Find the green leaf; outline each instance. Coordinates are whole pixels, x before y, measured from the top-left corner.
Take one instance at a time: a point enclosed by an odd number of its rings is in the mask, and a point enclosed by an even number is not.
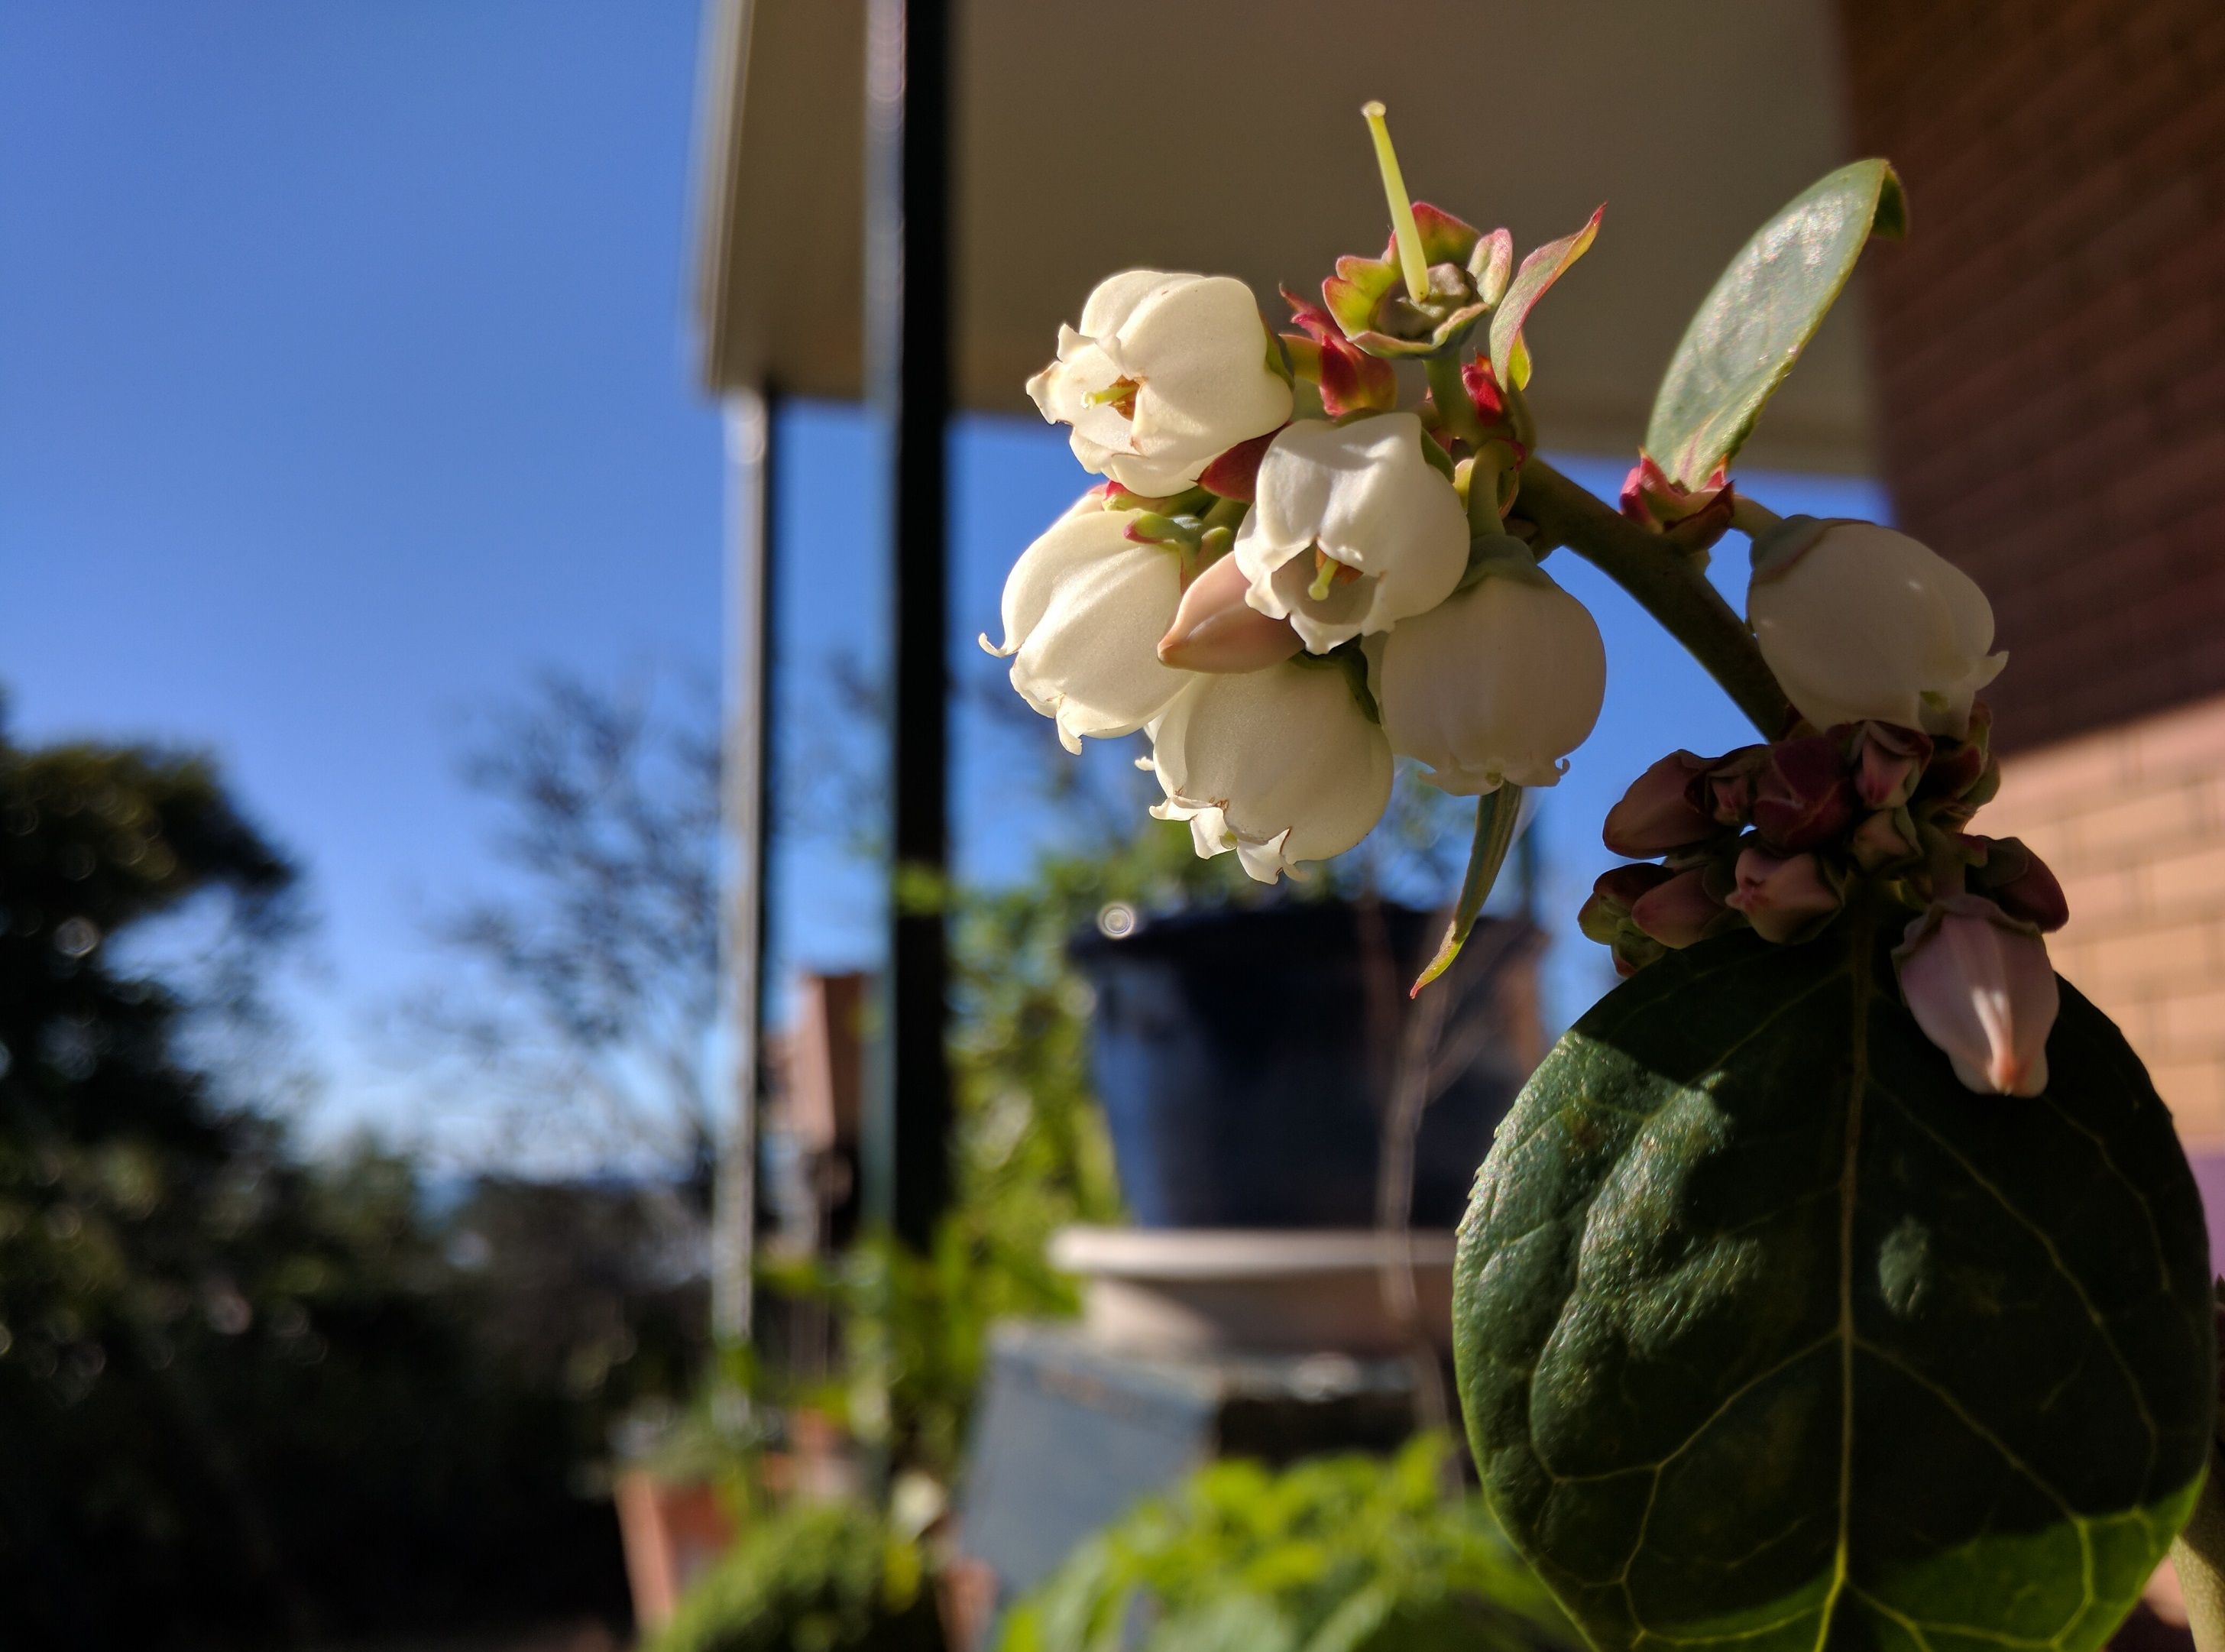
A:
[[[1873,158],[1843,166],[1810,187],[1763,226],[1731,262],[1689,325],[1657,395],[1644,446],[1675,481],[1689,488],[1700,485],[1745,444],[1765,404],[1798,358],[1844,285],[1871,234],[1897,238],[1905,234],[1908,215],[1900,180],[1888,162]]]
[[[1871,927],[1859,908],[1813,943],[1778,947],[1741,931],[1668,956],[1607,995],[1555,1048],[1502,1125],[1462,1226],[1455,1278],[1455,1349],[1466,1420],[1487,1491],[1505,1526],[1601,1652],[1651,1642],[1746,1652],[1997,1652],[2002,1646],[2089,1652],[2120,1623],[2192,1505],[2209,1446],[2216,1375],[2203,1214],[2168,1114],[2114,1025],[2067,984],[2049,1048],[2051,1088],[2030,1101],[1967,1092],[1899,1002],[1888,952],[1898,923]]]
[[[1522,330],[1531,310],[1548,288],[1589,248],[1596,236],[1604,210],[1602,204],[1579,231],[1541,246],[1526,256],[1492,316],[1489,336],[1491,362],[1498,381],[1503,384],[1516,383],[1512,377]],[[1521,351],[1522,380],[1528,377],[1528,353],[1525,346]]]
[[[1411,987],[1410,996],[1415,996],[1445,972],[1457,959],[1474,926],[1513,840],[1518,821],[1523,787],[1504,783],[1480,800],[1470,858],[1448,930],[1438,949]]]

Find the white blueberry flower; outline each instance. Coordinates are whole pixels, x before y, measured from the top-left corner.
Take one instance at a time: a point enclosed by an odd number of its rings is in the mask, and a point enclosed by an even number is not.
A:
[[[1800,713],[1821,729],[1868,719],[1961,739],[1967,732],[1973,699],[2005,665],[2006,655],[1991,652],[1995,622],[1985,594],[1969,577],[1921,542],[1877,525],[1861,522],[1812,523],[1793,519],[1755,543],[1756,566],[1748,599],[1748,617],[1764,656]]]
[[[1156,649],[1176,613],[1182,594],[1181,560],[1175,550],[1126,538],[1131,513],[1106,510],[1097,497],[1087,496],[1027,548],[1009,574],[1002,596],[1003,646],[981,645],[993,654],[1011,658],[1011,682],[1033,708],[1055,719],[1061,741],[1069,751],[1079,751],[1081,737],[1123,736],[1143,727],[1191,680],[1191,674],[1162,663]]]
[[[1310,652],[1323,653],[1353,636],[1380,632],[1445,600],[1466,570],[1469,535],[1465,508],[1450,482],[1425,459],[1421,445],[1427,438],[1416,415],[1398,411],[1341,424],[1303,421],[1277,434],[1259,465],[1255,503],[1238,534],[1233,554],[1250,583],[1246,600],[1264,615],[1290,621]]]
[[[1290,417],[1293,396],[1289,381],[1269,365],[1271,341],[1250,288],[1233,277],[1132,269],[1100,282],[1084,306],[1079,328],[1061,326],[1056,360],[1029,381],[1026,388],[1048,421],[1069,424],[1071,449],[1084,467],[1141,495],[1166,497],[1191,487],[1212,460],[1230,447],[1273,430]]]
[[[1381,818],[1389,799],[1392,774],[1391,750],[1380,728],[1360,707],[1347,674],[1339,667],[1290,660],[1246,674],[1191,675],[1187,687],[1151,725],[1152,764],[1167,800],[1151,810],[1160,819],[1189,821],[1198,855],[1208,858],[1233,849],[1251,877],[1269,883],[1303,863],[1330,858],[1356,845]]]
[[[1427,612],[1404,620],[1385,639],[1370,646],[1384,727],[1394,750],[1423,763],[1429,782],[1455,795],[1484,794],[1509,782],[1530,788],[1556,784],[1565,767],[1563,760],[1588,736],[1602,707],[1606,657],[1599,630],[1587,610],[1516,549],[1508,563]]]

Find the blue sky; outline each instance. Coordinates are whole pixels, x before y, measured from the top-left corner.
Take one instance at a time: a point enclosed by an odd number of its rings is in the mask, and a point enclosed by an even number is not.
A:
[[[614,683],[720,658],[721,439],[715,414],[694,389],[683,317],[698,16],[694,0],[406,0],[166,4],[83,0],[0,12],[0,670],[18,737],[156,737],[213,750],[253,811],[307,865],[321,930],[289,990],[328,1087],[319,1121],[404,1120],[428,1104],[364,1030],[376,1012],[438,971],[422,918],[487,880],[486,817],[454,777],[461,719],[552,663]],[[879,655],[871,443],[854,408],[797,407],[782,429],[784,704],[802,705],[831,650]],[[1612,657],[1607,718],[1544,815],[1550,905],[1570,912],[1600,864],[1595,822],[1627,779],[1665,749],[1735,744],[1739,721],[1694,668],[1588,569],[1555,567],[1601,619]],[[979,420],[954,434],[954,659],[992,622],[1003,568],[1084,482],[1053,431]],[[872,883],[818,851],[786,856],[777,894],[789,957],[857,963],[874,944]],[[1002,780],[1014,755],[970,718],[960,727],[960,856],[981,876],[1019,870]],[[1869,515],[1880,507],[1863,487],[1763,486],[1778,508]],[[1559,948],[1554,978],[1564,1012],[1595,989],[1599,963],[1579,941]],[[1717,566],[1734,593],[1744,557],[1727,543]],[[1620,465],[1581,472],[1611,487]]]

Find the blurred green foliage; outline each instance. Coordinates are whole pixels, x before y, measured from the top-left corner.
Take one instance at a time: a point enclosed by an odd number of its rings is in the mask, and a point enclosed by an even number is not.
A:
[[[1147,830],[1098,842],[1087,851],[1043,854],[1023,884],[960,890],[953,906],[953,1063],[956,1123],[954,1201],[925,1256],[884,1237],[866,1238],[829,1261],[771,1263],[761,1275],[769,1290],[829,1301],[841,1317],[844,1372],[831,1387],[799,1396],[830,1409],[893,1463],[948,1479],[955,1473],[992,1323],[1002,1318],[1068,1316],[1079,1306],[1073,1284],[1045,1263],[1049,1237],[1064,1225],[1118,1220],[1119,1203],[1109,1142],[1088,1084],[1086,1041],[1090,988],[1066,960],[1066,942],[1115,905],[1154,910],[1201,902],[1248,902],[1260,897],[1230,856],[1199,861],[1186,834],[1146,821]]]
[[[1001,1652],[1582,1652],[1582,1641],[1509,1544],[1474,1493],[1448,1498],[1442,1489],[1448,1446],[1441,1437],[1423,1436],[1391,1461],[1354,1455],[1310,1460],[1278,1473],[1241,1460],[1211,1465],[1165,1499],[1144,1505],[1083,1547],[1006,1618]]]
[[[789,1509],[751,1526],[720,1563],[689,1592],[670,1624],[644,1643],[643,1652],[941,1652],[945,1643],[932,1591],[918,1548],[893,1535],[875,1514],[854,1504],[837,1503]]]
[[[298,1163],[269,1120],[234,1105],[189,1055],[193,1029],[212,1016],[247,1016],[255,975],[291,931],[291,869],[237,811],[205,763],[151,750],[80,745],[26,750],[0,737],[0,1585],[10,1647],[266,1643],[445,1619],[452,1624],[545,1609],[551,1586],[623,1611],[609,1516],[574,1495],[568,1396],[522,1379],[479,1336],[469,1289],[422,1216],[410,1167],[375,1151],[314,1171]],[[198,966],[149,974],[143,941],[182,927],[201,936]]]

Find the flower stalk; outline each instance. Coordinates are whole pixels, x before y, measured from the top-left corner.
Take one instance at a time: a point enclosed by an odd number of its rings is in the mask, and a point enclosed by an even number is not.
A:
[[[1539,536],[1532,548],[1564,546],[1605,572],[1692,654],[1760,731],[1772,737],[1784,728],[1791,714],[1790,702],[1741,617],[1715,589],[1697,564],[1533,455],[1523,465],[1513,514],[1535,526]]]

